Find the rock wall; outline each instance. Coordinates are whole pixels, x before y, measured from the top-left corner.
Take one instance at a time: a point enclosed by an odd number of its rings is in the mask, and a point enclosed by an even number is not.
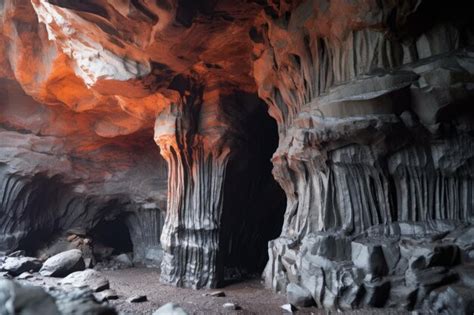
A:
[[[401,291],[406,299],[410,292],[401,288],[402,284],[386,275],[402,276],[426,267],[408,265],[398,268],[390,256],[398,257],[402,247],[374,249],[385,242],[368,238],[356,242],[356,238],[378,225],[382,237],[407,239],[411,237],[388,228],[404,221],[409,226],[418,224],[424,229],[439,220],[473,223],[473,114],[470,108],[473,97],[472,84],[472,22],[462,11],[471,5],[461,1],[448,9],[440,2],[418,1],[387,2],[367,1],[314,1],[287,4],[274,2],[260,17],[251,35],[254,41],[254,72],[260,97],[269,104],[271,114],[279,125],[280,144],[273,158],[273,174],[285,191],[288,201],[281,238],[269,243],[270,259],[264,275],[268,286],[285,293],[288,283],[295,283],[308,290],[320,307],[347,309],[368,306],[389,306],[390,292]],[[424,286],[423,281],[417,278],[409,286],[414,289]],[[415,300],[422,300],[431,290],[420,290]],[[412,309],[419,304],[408,302],[400,304]]]
[[[464,290],[437,291],[440,284],[454,282],[472,253],[463,240],[469,238],[473,214],[473,84],[474,32],[471,1],[410,0],[186,1],[138,1],[6,0],[0,4],[0,228],[3,252],[23,246],[38,235],[62,233],[76,225],[87,231],[116,222],[128,227],[136,260],[157,263],[163,258],[161,280],[176,285],[196,288],[218,286],[226,277],[226,267],[255,273],[264,263],[263,244],[281,234],[270,244],[265,279],[277,291],[310,292],[310,300],[325,308],[350,308],[391,305],[395,295],[406,308],[422,307],[427,300],[442,302]],[[282,216],[283,194],[270,176],[268,158],[279,142],[272,159],[274,176],[286,195],[286,213]],[[460,258],[452,260],[434,259],[439,251]],[[266,118],[264,101],[278,128]],[[439,282],[426,284],[428,278],[437,278]],[[412,239],[423,236],[418,244]]]

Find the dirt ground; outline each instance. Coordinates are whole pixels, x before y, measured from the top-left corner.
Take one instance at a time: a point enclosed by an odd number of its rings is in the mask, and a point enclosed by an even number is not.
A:
[[[252,280],[227,286],[218,290],[225,291],[226,297],[217,297],[205,296],[203,295],[217,290],[195,290],[178,288],[162,284],[158,281],[159,277],[159,273],[158,269],[143,268],[131,268],[114,271],[103,271],[104,275],[109,279],[111,288],[114,289],[121,298],[110,302],[116,306],[118,310],[130,314],[150,314],[162,305],[171,302],[177,303],[190,314],[236,314],[240,315],[249,314],[282,314],[280,306],[286,303],[285,297],[274,293],[270,290],[265,289],[259,279]],[[127,302],[126,298],[134,294],[147,295],[148,302],[137,303],[133,304]],[[235,303],[241,307],[241,310],[231,311],[224,310],[222,305],[228,302]],[[311,314],[306,312],[300,314]]]
[[[249,280],[218,289],[225,292],[226,297],[217,297],[205,296],[203,295],[217,290],[195,290],[178,288],[162,284],[158,281],[159,277],[159,269],[141,268],[132,268],[113,271],[102,271],[110,281],[111,288],[115,290],[121,299],[111,302],[120,311],[126,314],[150,314],[164,304],[171,302],[177,303],[186,310],[188,314],[203,315],[225,314],[230,315],[248,315],[252,314],[263,315],[289,314],[281,309],[280,306],[287,303],[284,295],[277,294],[265,288],[260,279]],[[361,310],[344,313],[345,314],[402,314],[398,311],[390,310],[375,310]],[[324,311],[313,307],[298,310],[294,314],[340,314],[341,312]],[[131,304],[126,301],[127,297],[137,294],[146,295],[149,302]],[[223,309],[223,304],[229,302],[236,303],[242,309],[234,311],[227,311]]]
[[[216,314],[239,315],[261,314],[266,315],[291,314],[281,309],[281,306],[287,303],[285,296],[265,288],[261,279],[253,279],[234,284],[215,290],[196,290],[179,288],[159,283],[159,269],[135,267],[126,269],[114,270],[100,270],[110,282],[110,288],[118,293],[119,299],[110,301],[111,305],[115,306],[121,315],[150,315],[161,306],[170,302],[177,303],[191,315],[212,315]],[[20,280],[21,283],[43,286],[58,286],[61,278],[43,277],[36,277],[26,280]],[[348,312],[343,314],[364,315],[369,314],[374,315],[411,314],[407,312],[403,313],[399,311],[386,309],[367,309]],[[327,311],[312,307],[310,308],[301,308],[293,313],[298,315],[307,314],[319,315],[324,314],[338,314],[343,313],[338,311]],[[130,303],[126,300],[133,295],[146,295],[148,302]],[[230,302],[240,306],[240,310],[230,311],[223,309],[223,304]],[[206,292],[225,291],[225,297],[218,297],[206,296]]]

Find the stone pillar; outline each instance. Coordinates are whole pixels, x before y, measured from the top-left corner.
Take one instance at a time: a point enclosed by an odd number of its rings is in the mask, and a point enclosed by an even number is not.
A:
[[[223,187],[230,150],[225,132],[225,127],[219,116],[219,92],[206,92],[203,99],[199,94],[184,96],[182,101],[161,112],[155,122],[155,140],[168,164],[168,200],[166,217],[161,238],[161,242],[164,252],[161,274],[161,281],[178,286],[196,288],[215,287],[219,279],[218,263],[219,249],[219,231],[223,202]]]

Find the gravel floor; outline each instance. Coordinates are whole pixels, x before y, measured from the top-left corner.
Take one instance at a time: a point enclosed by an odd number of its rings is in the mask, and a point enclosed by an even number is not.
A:
[[[120,299],[112,302],[118,310],[128,314],[150,314],[162,305],[169,302],[176,302],[190,314],[202,315],[225,314],[233,315],[260,314],[265,315],[290,314],[283,311],[280,306],[286,303],[286,297],[264,288],[260,278],[230,285],[220,289],[225,292],[226,297],[217,297],[205,296],[203,295],[217,290],[195,290],[178,288],[162,284],[158,281],[160,272],[156,269],[142,268],[132,268],[115,271],[103,271],[109,280],[111,288],[119,294]],[[361,315],[369,314],[392,315],[404,313],[393,310],[373,310],[360,310],[349,312],[343,314],[356,314]],[[315,308],[299,309],[295,314],[339,314],[342,312],[330,311],[325,311]],[[148,302],[132,304],[126,302],[126,298],[136,294],[145,294],[148,298]],[[222,306],[225,302],[233,302],[240,306],[242,310],[232,311],[225,311]]]
[[[231,285],[221,289],[227,296],[221,297],[202,296],[206,293],[212,292],[216,290],[202,290],[182,289],[162,284],[158,281],[159,277],[159,273],[157,269],[141,268],[132,268],[114,271],[102,271],[109,280],[111,288],[115,290],[121,298],[112,302],[120,311],[132,314],[150,314],[162,305],[169,302],[176,302],[190,314],[283,314],[279,306],[286,303],[285,297],[274,293],[270,290],[265,289],[259,280],[252,280],[241,283]],[[131,304],[125,301],[127,297],[136,294],[143,294],[147,296],[148,302]],[[225,302],[230,302],[238,304],[242,309],[235,311],[225,311],[222,306]]]
[[[118,295],[120,299],[109,302],[123,315],[139,315],[143,314],[150,315],[161,306],[169,302],[177,303],[190,314],[208,315],[221,314],[236,315],[259,314],[266,315],[289,314],[279,307],[287,303],[284,295],[277,294],[265,288],[260,279],[249,280],[227,286],[218,290],[226,293],[224,297],[205,296],[205,294],[213,292],[217,290],[197,290],[178,288],[159,283],[159,269],[134,267],[126,269],[114,270],[100,270],[110,281],[110,286]],[[45,286],[58,286],[61,278],[42,277],[37,275],[27,280],[20,280],[21,283]],[[343,313],[347,314],[364,315],[366,314],[379,315],[411,314],[389,309],[366,309]],[[339,314],[343,312],[331,311],[326,311],[313,307],[300,309],[294,314],[312,314],[316,315],[325,314]],[[148,302],[130,303],[126,300],[133,295],[147,295]],[[242,308],[235,311],[225,310],[222,305],[228,302],[235,303]]]

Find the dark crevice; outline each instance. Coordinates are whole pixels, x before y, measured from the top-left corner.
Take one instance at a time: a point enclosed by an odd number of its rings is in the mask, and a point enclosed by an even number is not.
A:
[[[276,238],[280,235],[283,222],[283,217],[286,206],[286,196],[272,175],[272,164],[270,160],[278,145],[278,135],[276,122],[266,113],[266,106],[257,99],[253,99],[247,95],[242,102],[246,104],[255,103],[259,105],[241,123],[240,128],[247,131],[246,137],[240,139],[241,143],[241,149],[233,155],[227,167],[226,178],[224,186],[224,207],[221,222],[221,242],[222,258],[224,269],[224,285],[258,275],[262,272],[268,260],[268,241]]]

